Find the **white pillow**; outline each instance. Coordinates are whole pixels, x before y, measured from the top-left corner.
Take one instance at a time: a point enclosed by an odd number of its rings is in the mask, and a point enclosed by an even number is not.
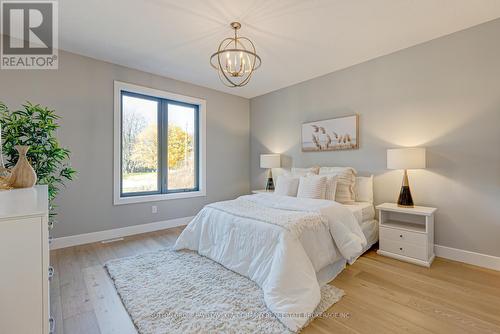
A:
[[[356,198],[355,188],[356,176],[356,170],[350,167],[321,167],[319,171],[319,175],[337,175],[337,184],[335,200],[340,203],[347,204],[351,204],[355,202]]]
[[[317,175],[319,171],[319,167],[301,168],[294,168],[296,167],[292,168],[291,169],[290,173],[294,176],[306,176],[309,174],[313,174]]]
[[[324,199],[325,197],[326,185],[327,177],[323,176],[319,176],[315,175],[316,176],[300,177],[299,185],[297,195],[298,198]]]
[[[325,199],[328,200],[335,201],[336,196],[337,182],[337,176],[335,175],[327,175],[326,187],[325,192]]]
[[[299,183],[299,177],[295,177],[284,175],[280,175],[277,177],[274,194],[278,195],[289,196],[293,196],[293,197],[297,196],[297,194]]]
[[[356,177],[356,185],[355,189],[356,195],[356,201],[361,202],[368,202],[373,203],[373,175],[369,176],[371,177]]]

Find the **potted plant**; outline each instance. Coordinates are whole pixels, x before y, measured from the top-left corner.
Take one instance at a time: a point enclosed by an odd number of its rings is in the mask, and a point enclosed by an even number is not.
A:
[[[50,219],[52,222],[56,214],[54,201],[60,189],[66,181],[74,179],[76,172],[69,164],[70,154],[69,150],[60,146],[55,132],[58,127],[57,121],[60,117],[56,115],[54,110],[27,102],[20,110],[11,111],[4,103],[0,102],[0,121],[3,141],[3,153],[6,159],[6,167],[11,168],[15,165],[19,157],[18,151],[15,146],[30,146],[27,155],[28,160],[37,174],[38,179],[37,184],[48,185],[50,212]]]

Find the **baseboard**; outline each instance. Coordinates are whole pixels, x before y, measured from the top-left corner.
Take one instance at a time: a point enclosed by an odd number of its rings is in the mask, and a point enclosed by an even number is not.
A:
[[[74,246],[106,240],[144,233],[156,231],[164,229],[186,225],[194,218],[192,217],[184,217],[180,218],[146,224],[136,225],[120,228],[89,233],[57,238],[54,238],[51,243],[50,248],[52,250]]]
[[[493,256],[474,252],[454,248],[438,245],[434,247],[436,256],[465,263],[499,271],[500,271],[500,257]]]

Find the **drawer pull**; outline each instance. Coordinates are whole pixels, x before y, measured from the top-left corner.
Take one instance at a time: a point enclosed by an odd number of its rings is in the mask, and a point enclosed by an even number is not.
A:
[[[401,250],[399,251],[403,251],[403,248],[402,247],[398,248]]]
[[[51,316],[49,319],[49,334],[51,334],[55,333],[55,319]]]
[[[50,235],[48,239],[49,245],[53,242],[53,237],[51,236]]]
[[[52,266],[49,266],[48,271],[48,277],[50,281],[53,278],[55,270],[54,269]]]
[[[53,221],[49,221],[48,224],[48,229],[51,230],[53,229],[55,224],[54,223]]]
[[[400,238],[403,238],[403,236],[404,235],[400,234]]]

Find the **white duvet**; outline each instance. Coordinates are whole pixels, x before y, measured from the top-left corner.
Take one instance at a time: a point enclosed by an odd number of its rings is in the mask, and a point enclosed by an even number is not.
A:
[[[205,206],[184,230],[176,242],[174,249],[191,249],[254,281],[262,288],[267,307],[292,331],[299,331],[309,319],[307,315],[314,311],[320,300],[320,288],[316,275],[316,270],[298,238],[305,229],[315,229],[320,233],[324,233],[326,225],[339,251],[346,260],[353,261],[360,255],[367,242],[365,237],[353,213],[342,205],[333,201],[305,199],[269,194],[258,194],[240,197],[235,200],[215,203]]]

